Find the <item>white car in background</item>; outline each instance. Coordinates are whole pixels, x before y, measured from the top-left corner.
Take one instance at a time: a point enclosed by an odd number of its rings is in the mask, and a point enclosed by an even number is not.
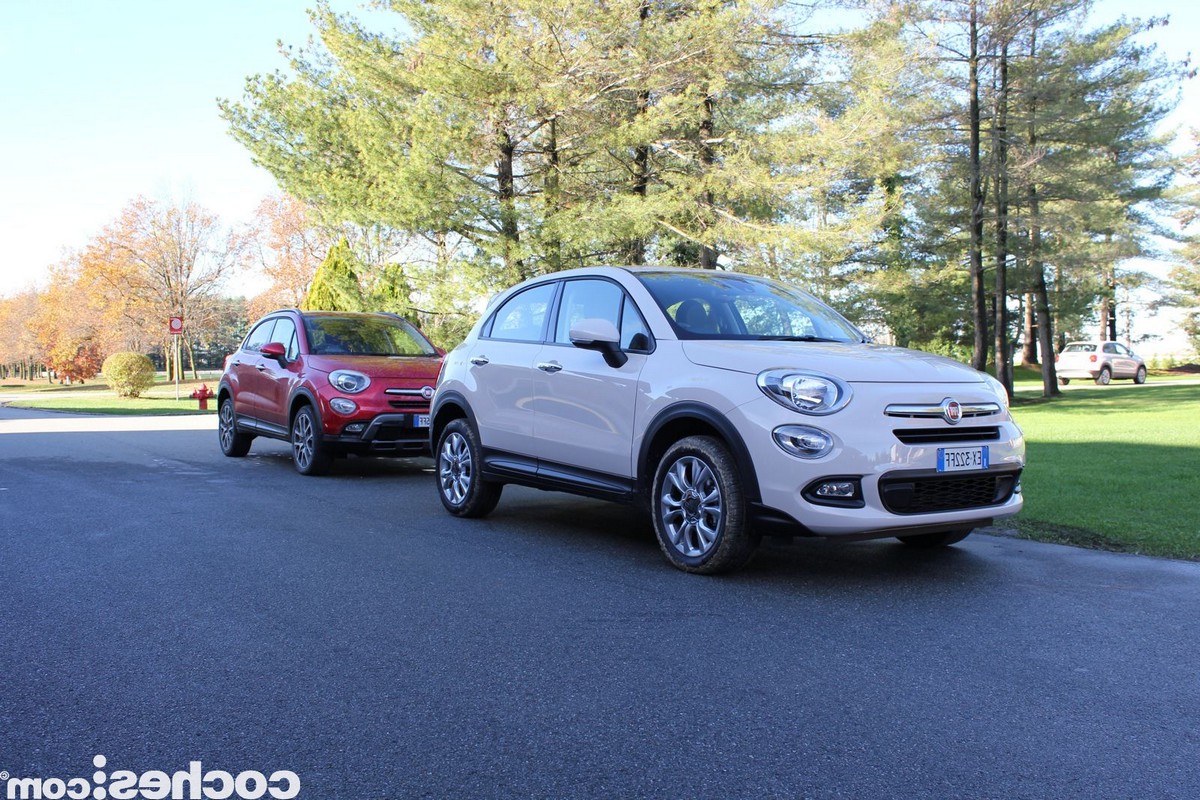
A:
[[[1115,379],[1131,379],[1138,384],[1146,383],[1147,373],[1144,361],[1123,344],[1113,341],[1079,341],[1068,343],[1056,357],[1056,373],[1062,385],[1068,385],[1071,379],[1089,379],[1100,385],[1106,385]]]
[[[566,271],[528,280],[497,297],[460,346],[446,356],[432,407],[431,434],[440,499],[449,512],[460,517],[483,517],[497,505],[504,485],[511,483],[639,504],[649,509],[661,549],[671,564],[688,572],[714,573],[735,569],[750,557],[764,532],[855,540],[890,537],[924,548],[944,546],[1021,509],[1020,477],[1026,457],[1022,433],[1010,415],[1004,387],[992,378],[959,362],[922,352],[872,344],[850,322],[811,296],[779,282],[732,272],[657,268],[597,268]]]

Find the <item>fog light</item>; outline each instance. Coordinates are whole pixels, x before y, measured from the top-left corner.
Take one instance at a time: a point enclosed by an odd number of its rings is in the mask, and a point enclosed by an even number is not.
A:
[[[800,458],[811,459],[819,458],[830,452],[833,447],[833,441],[831,436],[825,432],[814,427],[801,425],[785,425],[777,428],[772,432],[773,437],[778,446],[789,454]]]
[[[335,398],[330,401],[330,407],[336,412],[343,415],[353,414],[357,409],[357,405],[351,400],[344,398]]]
[[[862,490],[860,476],[827,476],[814,481],[806,486],[802,493],[803,498],[812,504],[848,508],[861,508],[865,506]]]
[[[351,434],[355,434],[362,433],[366,427],[366,423],[359,422],[357,423],[352,423],[344,427],[344,433]]]

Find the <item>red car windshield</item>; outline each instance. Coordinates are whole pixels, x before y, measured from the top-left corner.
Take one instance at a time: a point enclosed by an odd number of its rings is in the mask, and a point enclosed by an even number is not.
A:
[[[386,356],[420,356],[433,357],[438,355],[435,347],[409,323],[397,317],[373,316],[305,316],[304,321],[310,353],[317,355]]]

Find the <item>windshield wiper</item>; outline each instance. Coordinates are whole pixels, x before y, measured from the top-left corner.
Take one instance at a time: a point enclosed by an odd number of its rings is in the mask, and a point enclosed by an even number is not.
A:
[[[792,335],[790,336],[760,336],[759,339],[765,341],[783,341],[806,342],[845,342],[848,340],[842,339],[837,339],[808,335]]]

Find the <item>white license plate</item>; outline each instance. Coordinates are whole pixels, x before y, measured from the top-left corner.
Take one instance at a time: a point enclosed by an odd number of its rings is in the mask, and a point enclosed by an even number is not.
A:
[[[937,472],[947,472],[988,469],[989,465],[989,450],[987,446],[980,446],[976,447],[952,448],[939,448],[937,452]]]
[[[427,414],[414,415],[414,427],[421,428],[426,428],[430,427],[430,415]]]

